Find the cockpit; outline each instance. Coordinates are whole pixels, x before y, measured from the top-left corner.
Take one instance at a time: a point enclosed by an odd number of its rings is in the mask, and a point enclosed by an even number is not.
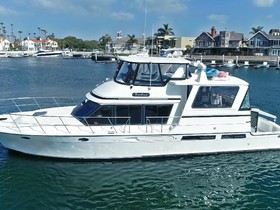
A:
[[[165,86],[169,80],[180,80],[185,79],[191,76],[188,72],[188,65],[185,63],[179,64],[181,63],[134,63],[126,61],[121,61],[115,76],[115,81],[122,84],[144,86]]]

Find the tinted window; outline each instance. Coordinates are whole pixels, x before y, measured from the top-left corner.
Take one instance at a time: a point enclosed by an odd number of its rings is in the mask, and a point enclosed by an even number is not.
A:
[[[198,91],[192,106],[192,108],[228,108],[232,107],[235,98],[238,92],[239,88],[240,87],[234,86],[228,86],[230,87],[224,86],[202,86],[204,87],[200,87]]]
[[[172,105],[146,105],[145,108],[145,119],[149,121],[149,122],[153,124],[157,124],[166,123],[170,114],[172,107]]]
[[[116,105],[118,106],[112,105],[108,105],[102,106],[98,104],[91,102],[85,102],[73,110],[72,115],[78,118],[80,121],[86,125],[105,125],[116,124],[120,125],[129,124],[147,124],[145,123],[159,124],[166,123],[170,114],[173,105]]]
[[[79,106],[78,106],[73,110],[71,114],[75,117],[82,119],[83,118],[91,115],[95,110],[99,108],[99,104],[96,103],[88,100],[83,101]]]

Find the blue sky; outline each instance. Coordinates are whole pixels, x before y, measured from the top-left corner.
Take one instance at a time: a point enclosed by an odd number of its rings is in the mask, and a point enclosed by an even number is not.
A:
[[[263,26],[264,30],[268,32],[271,28],[280,28],[280,20],[279,16],[280,6],[280,0],[147,0],[147,7],[146,6],[146,0],[0,0],[0,22],[3,22],[9,35],[12,29],[11,24],[13,24],[13,28],[14,34],[18,36],[17,31],[23,31],[22,37],[26,37],[29,33],[33,35],[34,33],[39,34],[38,27],[44,29],[50,34],[54,33],[56,38],[63,38],[67,36],[74,36],[86,40],[98,40],[102,35],[109,34],[115,40],[118,31],[122,31],[123,36],[135,34],[136,37],[141,37],[144,33],[149,37],[165,24],[169,24],[176,36],[191,36],[196,37],[203,31],[209,31],[212,26],[216,27],[217,31],[226,30],[240,32],[247,38],[251,36],[249,33],[252,27]],[[145,22],[145,8],[147,8],[146,19]]]

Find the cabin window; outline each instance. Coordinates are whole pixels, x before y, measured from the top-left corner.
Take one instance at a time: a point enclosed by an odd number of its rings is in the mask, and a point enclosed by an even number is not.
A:
[[[91,115],[87,118],[88,122],[88,124],[112,124],[114,119],[113,118],[113,106],[108,105],[110,106],[105,105],[107,106],[102,106]]]
[[[192,106],[192,108],[228,108],[232,107],[235,98],[238,92],[239,88],[238,86],[201,86],[198,91]]]
[[[250,108],[249,92],[248,90],[243,100],[242,104],[240,108],[240,110],[249,110]]]
[[[130,117],[130,124],[141,124],[142,122],[141,109],[141,105],[120,105],[116,106],[116,124],[123,124],[127,123],[127,122]]]
[[[147,123],[156,124],[162,124],[162,123],[166,124],[167,121],[171,111],[172,107],[172,105],[146,105],[145,108],[145,118],[147,121]]]
[[[153,124],[166,124],[169,116],[172,109],[173,105],[100,105],[90,101],[86,101],[88,102],[82,104],[74,109],[72,113],[73,116],[80,120],[83,124],[88,125],[110,125],[137,124],[144,124],[148,123]]]
[[[90,115],[97,109],[101,106],[100,105],[96,103],[86,99],[87,100],[84,100],[81,104],[74,108],[74,109],[71,114],[76,117],[78,117],[82,122],[84,119],[84,117],[86,117]]]

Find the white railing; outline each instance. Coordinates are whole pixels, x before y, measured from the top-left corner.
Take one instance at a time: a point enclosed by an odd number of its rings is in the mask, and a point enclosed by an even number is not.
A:
[[[258,113],[258,115],[268,118],[273,120],[273,122],[276,122],[277,118],[276,116],[269,113],[261,110],[257,108],[252,108],[251,110],[254,112]]]
[[[0,99],[0,114],[16,112],[31,111],[38,109],[54,107],[65,106],[71,106],[76,105],[80,103],[82,99],[81,98],[67,97],[23,97],[19,98]]]
[[[3,125],[12,129],[16,128],[20,132],[26,131],[26,129],[41,132],[47,134],[50,128],[51,127],[56,130],[70,134],[78,131],[72,128],[77,128],[81,131],[89,132],[94,134],[98,130],[98,126],[102,126],[105,132],[114,131],[114,133],[118,133],[118,129],[115,127],[124,125],[120,131],[124,133],[126,132],[130,133],[130,117],[84,117],[77,120],[72,116],[52,116],[48,115],[44,116],[24,115],[20,113],[8,114],[2,115],[7,118],[0,118],[3,123]],[[118,120],[124,120],[126,123],[120,125],[115,123]],[[128,126],[128,131],[125,130]]]
[[[103,131],[109,133],[131,133],[132,128],[131,125],[131,117],[77,117],[78,120],[69,114],[69,116],[53,116],[49,113],[40,110],[46,108],[66,106],[74,106],[79,104],[82,100],[81,98],[53,97],[24,97],[20,98],[0,99],[0,117],[1,126],[5,126],[11,129],[15,129],[19,132],[23,132],[27,129],[46,134],[50,131],[50,128],[55,129],[70,134],[77,132],[77,130],[93,133],[100,132],[102,126]],[[146,133],[153,132],[157,132],[161,133],[174,126],[173,122],[175,117],[164,117],[158,116],[149,117],[147,116],[144,124],[139,124],[133,128],[142,127],[139,131]],[[22,113],[26,111],[34,111],[39,110],[37,112]],[[176,117],[176,124],[179,119],[179,117]]]

